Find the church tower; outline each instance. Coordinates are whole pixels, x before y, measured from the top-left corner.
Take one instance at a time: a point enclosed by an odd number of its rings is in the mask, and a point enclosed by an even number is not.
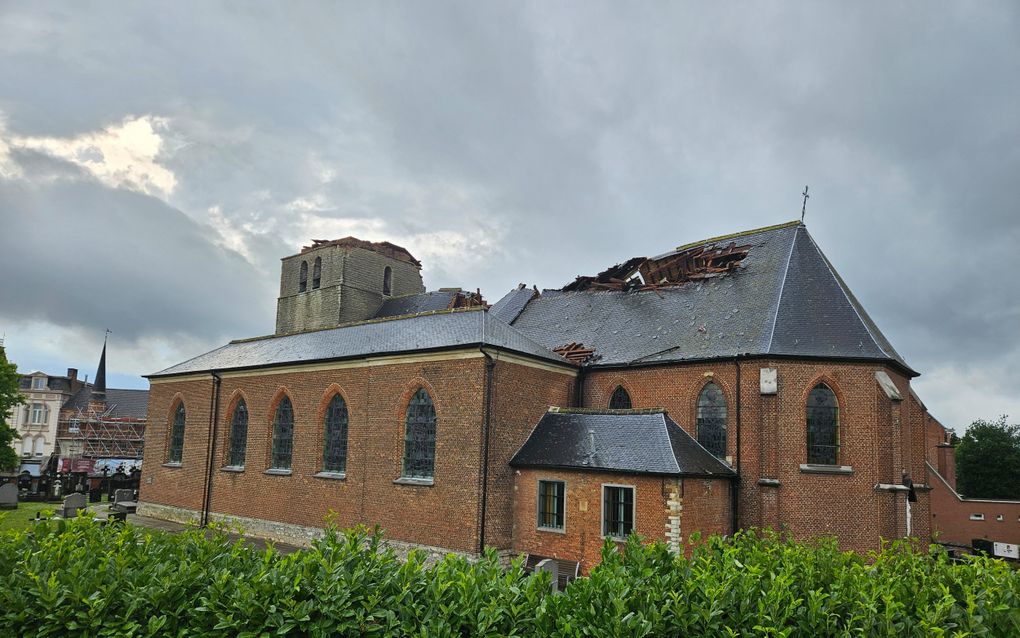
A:
[[[387,242],[372,242],[347,237],[339,240],[314,240],[299,253],[282,259],[281,279],[275,334],[282,335],[316,329],[330,328],[345,323],[372,318],[387,297],[421,293],[425,290],[421,274],[421,264],[406,249]]]

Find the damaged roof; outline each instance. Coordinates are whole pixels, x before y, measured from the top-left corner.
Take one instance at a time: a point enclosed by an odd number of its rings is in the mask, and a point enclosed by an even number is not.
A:
[[[193,373],[274,366],[474,346],[490,346],[569,366],[573,364],[527,337],[504,322],[492,316],[482,307],[468,309],[446,310],[416,315],[361,322],[333,328],[294,334],[235,341],[185,362],[147,376],[151,378]]]
[[[400,316],[450,309],[472,307],[484,304],[484,301],[479,293],[468,293],[456,288],[440,289],[441,290],[387,298],[375,314],[375,319]]]
[[[662,410],[567,410],[552,407],[541,419],[525,443],[509,463],[515,467],[609,471],[613,472],[678,476],[735,478],[735,472],[700,445]]]
[[[837,358],[889,361],[915,377],[915,373],[892,347],[832,267],[800,221],[682,246],[676,250],[641,262],[655,267],[654,274],[673,267],[683,279],[679,284],[666,281],[644,282],[649,288],[547,290],[524,305],[511,320],[512,326],[550,350],[574,342],[595,350],[590,366],[614,366],[759,355]],[[520,300],[520,291],[513,291],[493,307],[507,307]],[[687,258],[706,256],[712,259],[702,271]],[[626,262],[627,270],[636,266]]]
[[[148,398],[149,390],[108,388],[106,392],[105,402],[110,412],[108,416],[112,418],[147,419]],[[85,384],[63,404],[62,409],[87,409],[92,396],[93,384]]]

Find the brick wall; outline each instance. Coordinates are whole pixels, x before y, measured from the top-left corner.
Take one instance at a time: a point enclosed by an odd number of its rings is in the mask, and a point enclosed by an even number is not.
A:
[[[391,539],[464,551],[476,551],[484,358],[474,358],[246,376],[223,376],[211,509],[218,513],[320,528],[331,510],[342,527],[380,524]],[[152,388],[141,501],[200,510],[208,435],[211,380],[153,383]],[[414,486],[393,484],[401,476],[405,409],[410,397],[420,386],[428,388],[438,414],[434,486]],[[321,469],[324,409],[337,389],[346,399],[349,417],[347,472],[344,480],[315,477]],[[295,424],[292,475],[268,475],[274,407],[284,392],[294,406]],[[249,411],[247,456],[244,472],[224,471],[232,407],[243,395]],[[165,458],[165,442],[172,400],[179,393],[185,401],[188,412],[183,461],[180,468],[164,467],[149,460]]]
[[[801,538],[830,534],[838,535],[844,549],[865,550],[878,548],[880,540],[902,536],[906,530],[904,493],[876,491],[875,485],[901,483],[903,469],[923,484],[924,437],[920,409],[907,401],[891,402],[875,381],[875,371],[886,370],[904,398],[909,395],[909,380],[893,370],[875,364],[773,360],[745,360],[740,362],[741,433],[739,526],[765,526],[786,530]],[[665,407],[675,421],[696,437],[695,419],[697,398],[707,381],[716,382],[727,399],[727,457],[736,464],[736,415],[737,363],[731,361],[592,372],[585,380],[585,406],[604,408],[617,384],[627,388],[635,408]],[[805,472],[800,466],[806,463],[806,425],[805,406],[808,392],[819,382],[826,382],[837,395],[840,411],[840,465],[853,468],[847,475]],[[927,493],[921,491],[913,508],[914,534],[926,534],[929,506]],[[778,395],[760,395],[759,370],[765,366],[778,369]]]
[[[523,468],[515,472],[513,518],[513,550],[517,552],[580,562],[584,574],[600,562],[603,542],[602,527],[602,508],[603,486],[607,484],[631,486],[635,488],[635,531],[649,541],[667,541],[671,510],[669,501],[679,493],[681,498],[680,527],[684,543],[695,530],[704,536],[728,532],[729,500],[728,481],[723,479],[707,480],[596,472],[528,469]],[[539,530],[537,523],[538,480],[555,480],[565,482],[564,531]]]
[[[962,499],[931,467],[932,483],[931,499],[932,517],[932,531],[937,541],[970,546],[972,540],[981,538],[999,542],[1020,544],[1020,501],[1004,501],[973,499]],[[984,520],[971,520],[971,515],[982,515]]]

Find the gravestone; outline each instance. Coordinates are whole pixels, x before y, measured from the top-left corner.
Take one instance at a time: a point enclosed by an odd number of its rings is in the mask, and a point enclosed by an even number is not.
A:
[[[130,489],[117,489],[114,495],[114,503],[112,507],[114,511],[126,513],[134,513],[137,508],[137,504],[134,500],[134,491]]]
[[[0,486],[0,510],[7,509],[16,509],[18,502],[18,486],[10,482]]]
[[[63,502],[63,510],[62,514],[64,518],[75,518],[79,509],[87,509],[86,497],[80,493],[72,493],[65,498]]]
[[[125,501],[129,501],[133,500],[134,495],[133,490],[129,489],[117,489],[114,494],[114,503],[117,504]]]
[[[554,594],[559,591],[559,566],[556,560],[548,558],[538,563],[535,568],[535,572],[548,572],[551,577],[551,590]]]
[[[89,490],[89,503],[97,503],[102,501],[103,494],[102,489],[98,488]]]

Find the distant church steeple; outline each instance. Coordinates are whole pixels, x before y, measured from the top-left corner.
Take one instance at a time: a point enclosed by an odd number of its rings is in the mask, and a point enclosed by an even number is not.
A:
[[[104,338],[104,345],[91,392],[91,399],[95,401],[105,401],[106,397],[106,351],[108,334],[111,331],[107,330],[107,334]]]

